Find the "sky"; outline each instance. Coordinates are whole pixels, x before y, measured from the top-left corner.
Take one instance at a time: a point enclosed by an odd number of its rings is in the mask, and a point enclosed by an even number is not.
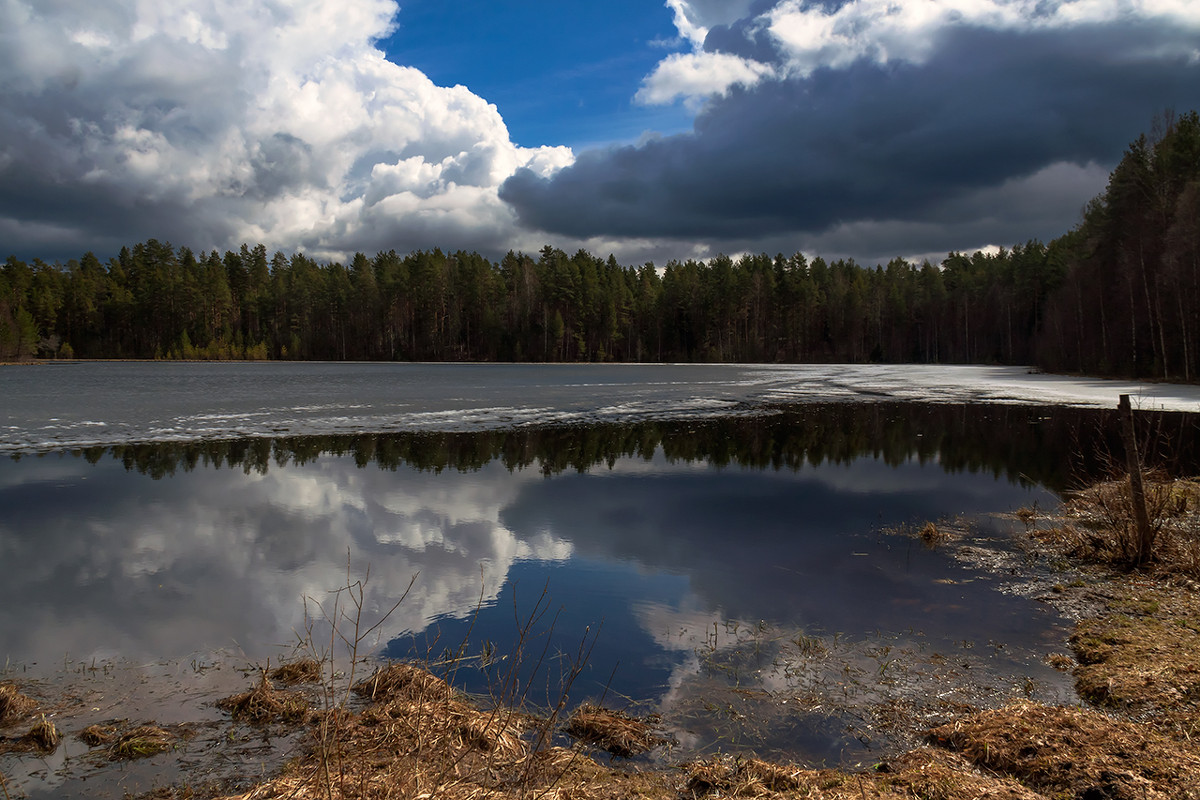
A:
[[[1192,0],[625,0],[543,3],[490,0],[0,0],[0,254],[65,260],[90,250],[105,258],[127,244],[154,238],[200,251],[234,249],[245,242],[330,260],[383,250],[476,250],[491,258],[549,244],[571,252],[580,248],[630,264],[743,252],[802,253],[874,263],[1050,239],[1072,228],[1130,142],[1166,114],[1200,108],[1200,4]]]

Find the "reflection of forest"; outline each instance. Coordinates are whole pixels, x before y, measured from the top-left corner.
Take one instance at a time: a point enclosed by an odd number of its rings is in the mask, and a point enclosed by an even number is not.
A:
[[[203,465],[235,467],[266,474],[271,464],[306,463],[322,455],[352,455],[360,468],[372,463],[390,470],[405,464],[423,470],[475,470],[496,459],[512,470],[536,467],[549,474],[610,464],[620,457],[651,458],[660,447],[667,459],[774,469],[796,469],[804,464],[843,463],[869,455],[892,465],[910,458],[938,461],[947,471],[985,471],[1060,491],[1103,477],[1123,461],[1115,412],[1055,407],[984,405],[936,405],[883,402],[870,404],[828,403],[789,407],[772,414],[730,418],[609,425],[526,428],[468,433],[403,433],[245,439],[185,443],[152,443],[83,449],[82,455],[93,464],[109,454],[130,469],[157,478]],[[1189,474],[1199,471],[1197,415],[1161,412],[1139,414],[1140,435],[1152,461],[1176,473]]]

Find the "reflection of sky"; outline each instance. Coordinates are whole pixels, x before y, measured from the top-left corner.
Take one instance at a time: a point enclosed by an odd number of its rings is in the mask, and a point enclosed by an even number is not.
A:
[[[0,554],[7,578],[0,587],[0,657],[29,661],[92,657],[175,658],[215,648],[241,647],[250,658],[262,658],[293,642],[304,623],[304,597],[323,599],[346,580],[348,550],[355,578],[370,565],[366,618],[390,607],[418,573],[413,590],[384,630],[393,652],[401,651],[406,630],[453,647],[471,630],[473,653],[486,638],[504,649],[544,587],[554,629],[551,652],[575,650],[586,630],[600,633],[581,687],[602,687],[615,667],[614,692],[644,697],[663,690],[711,621],[738,619],[849,633],[917,629],[945,638],[1008,639],[1029,635],[1031,604],[996,592],[987,582],[941,584],[937,579],[965,568],[904,538],[879,535],[880,526],[1016,507],[1046,495],[973,473],[946,474],[935,464],[906,463],[895,469],[873,459],[780,472],[628,458],[606,468],[545,478],[537,471],[509,472],[496,461],[473,473],[357,468],[352,457],[323,456],[306,465],[272,466],[266,475],[201,466],[158,481],[132,472],[107,457],[94,466],[78,457],[53,455],[0,463]]]
[[[355,579],[370,565],[366,614],[389,608],[419,572],[415,587],[391,621],[393,629],[420,628],[435,614],[466,612],[484,594],[493,599],[515,559],[555,560],[569,555],[569,546],[548,536],[519,539],[497,523],[497,514],[524,482],[541,480],[541,476],[510,474],[498,463],[468,476],[356,468],[352,459],[327,457],[305,466],[274,467],[265,476],[227,469],[200,468],[155,481],[107,459],[94,466],[70,455],[0,462],[0,553],[7,577],[0,587],[0,639],[8,656],[18,660],[115,655],[130,657],[176,657],[211,648],[240,646],[253,658],[295,641],[304,624],[303,596],[323,600],[346,580],[348,551]]]
[[[959,585],[933,582],[952,567],[945,554],[928,552],[910,539],[877,535],[879,527],[1017,507],[1038,497],[1046,504],[1048,496],[977,474],[946,474],[938,467],[910,462],[893,469],[874,459],[860,459],[849,465],[825,465],[795,473],[726,469],[663,471],[650,477],[615,474],[566,475],[555,481],[529,485],[504,512],[500,521],[519,536],[548,530],[569,541],[577,554],[637,565],[640,569],[686,576],[699,608],[731,618],[813,626],[824,630],[857,633],[882,627],[898,631],[910,627],[978,626],[977,613]],[[998,595],[987,602],[991,619],[1021,628],[1024,604]]]

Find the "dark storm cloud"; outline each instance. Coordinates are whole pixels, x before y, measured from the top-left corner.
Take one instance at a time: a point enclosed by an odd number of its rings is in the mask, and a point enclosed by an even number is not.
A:
[[[1031,33],[962,28],[942,32],[943,41],[924,63],[857,61],[845,69],[819,68],[806,78],[766,80],[749,89],[734,87],[726,96],[712,99],[696,119],[694,131],[633,146],[582,153],[573,165],[546,179],[519,170],[500,190],[526,225],[570,236],[628,236],[743,241],[798,234],[813,235],[867,220],[929,223],[926,233],[909,234],[910,246],[939,239],[950,224],[973,226],[979,235],[1012,230],[1005,216],[1018,212],[1031,196],[1009,198],[1010,206],[971,210],[977,196],[1060,163],[1113,165],[1125,147],[1162,109],[1200,106],[1200,59],[1150,57],[1167,41],[1178,51],[1184,32],[1171,32],[1146,21]],[[733,46],[737,25],[710,35],[710,46],[727,52],[762,55],[761,45]],[[1073,205],[1071,216],[1053,221],[1061,233],[1086,196]]]

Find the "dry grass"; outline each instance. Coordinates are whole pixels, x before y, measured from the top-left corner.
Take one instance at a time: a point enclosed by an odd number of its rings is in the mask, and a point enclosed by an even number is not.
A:
[[[251,690],[219,700],[216,706],[229,712],[234,719],[257,724],[264,724],[278,721],[299,724],[308,720],[311,712],[308,702],[302,695],[294,692],[283,692],[275,689],[271,681],[265,672],[261,674],[259,683]]]
[[[563,731],[577,740],[619,757],[629,758],[642,754],[669,742],[667,738],[655,733],[653,725],[657,722],[656,718],[642,720],[620,712],[603,708],[592,704],[583,704],[570,717]]]
[[[323,678],[321,664],[314,658],[303,658],[298,660],[289,662],[281,665],[268,672],[268,679],[288,686],[320,682]]]
[[[929,521],[922,526],[918,532],[918,537],[928,548],[935,548],[951,539],[949,531],[939,527],[936,523]]]
[[[1110,614],[1079,622],[1070,640],[1080,664],[1074,670],[1077,692],[1086,700],[1140,720],[1147,720],[1172,735],[1184,739],[1200,738],[1200,595],[1193,589],[1165,584],[1145,585],[1143,581],[1115,592],[1108,603]]]
[[[756,759],[745,759],[724,755],[686,765],[684,790],[686,794],[696,797],[708,796],[759,797],[777,792],[798,790],[803,787],[810,772],[799,768],[793,768]]]
[[[86,727],[78,734],[78,738],[90,747],[96,747],[111,744],[117,733],[117,727],[113,725],[94,724]]]
[[[51,752],[56,749],[62,739],[62,735],[54,723],[42,715],[34,724],[24,738],[38,751]]]
[[[931,740],[960,753],[976,765],[1009,776],[1038,791],[1053,797],[1104,798],[1111,800],[1196,800],[1200,795],[1195,776],[1200,775],[1200,756],[1189,746],[1165,736],[1148,725],[1119,720],[1082,708],[1052,707],[1020,701],[996,710],[980,712],[932,730]]]
[[[22,736],[9,739],[0,738],[0,753],[13,752],[18,753],[29,752],[52,753],[61,742],[62,736],[56,725],[43,714],[34,723],[28,732]]]
[[[982,772],[960,755],[939,749],[925,747],[910,752],[872,772],[852,773],[835,770],[814,770],[759,760],[722,756],[684,766],[684,781],[677,795],[684,798],[729,797],[767,798],[814,798],[822,800],[963,800],[981,798],[992,800],[1045,800],[1044,796],[1029,789],[1011,777]]]
[[[1096,484],[1078,492],[1068,500],[1064,509],[1072,522],[1053,530],[1038,532],[1039,536],[1067,546],[1072,556],[1128,568],[1137,562],[1139,543],[1135,528],[1128,479],[1120,479]],[[1145,487],[1146,506],[1154,539],[1151,555],[1151,567],[1160,573],[1179,574],[1200,580],[1200,482],[1193,480],[1171,480],[1160,474],[1151,473],[1146,476]]]
[[[434,702],[450,700],[454,694],[453,690],[445,681],[419,666],[406,663],[392,663],[352,686],[355,693],[373,702],[385,702],[391,700],[404,700]]]
[[[2,683],[0,687],[0,726],[5,726],[24,721],[38,706],[37,702],[20,692],[13,683]]]
[[[147,757],[172,749],[177,738],[165,729],[152,724],[146,724],[135,728],[123,734],[114,742],[109,751],[109,759],[114,760],[129,760]]]
[[[1114,615],[1103,618],[1081,621],[1071,640],[1080,662],[1075,674],[1080,695],[1096,704],[1117,707],[1174,706],[1191,699],[1200,699],[1200,620],[1188,619],[1160,620],[1155,618]]]
[[[546,771],[545,756],[533,759],[523,736],[530,720],[508,711],[481,711],[461,698],[444,681],[417,666],[394,663],[355,685],[353,690],[370,701],[360,712],[337,708],[322,712],[313,750],[292,771],[239,797],[246,800],[277,797],[308,798],[417,798],[436,790],[441,797],[466,797],[498,792],[527,779],[538,769]]]
[[[959,800],[981,798],[989,800],[1043,800],[1043,796],[1034,792],[1011,777],[1000,775],[982,773],[958,754],[940,749],[926,747],[912,751],[887,764],[887,774],[879,778],[877,785],[882,797],[919,798],[923,800]]]

